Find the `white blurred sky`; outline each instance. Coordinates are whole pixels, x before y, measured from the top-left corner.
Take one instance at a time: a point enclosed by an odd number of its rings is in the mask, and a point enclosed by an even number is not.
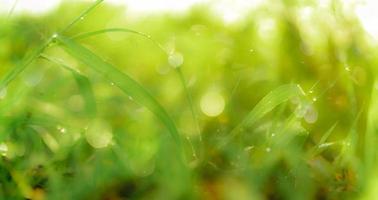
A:
[[[105,2],[128,5],[127,6],[128,11],[132,13],[146,13],[166,11],[171,12],[181,12],[196,4],[210,3],[214,6],[215,11],[222,15],[225,21],[232,21],[242,17],[245,12],[250,8],[252,8],[265,0],[105,0]],[[378,0],[345,0],[345,2],[358,2],[356,12],[361,20],[364,27],[375,39],[378,39]],[[15,13],[24,12],[36,13],[45,12],[57,6],[61,0],[0,0],[0,12],[9,12],[11,9],[15,1],[17,1],[15,9]],[[318,0],[320,3],[328,0]],[[94,0],[87,0],[92,1]]]

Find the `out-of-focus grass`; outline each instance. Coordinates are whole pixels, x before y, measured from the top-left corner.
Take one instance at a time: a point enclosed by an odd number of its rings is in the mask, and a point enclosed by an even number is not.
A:
[[[328,6],[319,5],[314,1],[270,1],[251,11],[246,18],[227,25],[206,7],[198,6],[182,15],[160,14],[124,18],[124,9],[97,2],[92,4],[67,2],[44,16],[2,16],[0,20],[0,154],[0,195],[2,199],[251,199],[377,199],[376,180],[377,88],[375,79],[377,59],[376,48],[360,26],[348,5],[333,0]]]

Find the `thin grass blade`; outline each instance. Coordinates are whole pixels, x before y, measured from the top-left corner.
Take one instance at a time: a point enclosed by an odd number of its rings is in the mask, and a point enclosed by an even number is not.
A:
[[[88,78],[65,64],[62,62],[54,58],[52,58],[42,54],[41,57],[71,72],[72,75],[76,82],[80,92],[85,102],[85,112],[89,118],[92,118],[96,116],[97,110],[96,102],[93,90],[90,82]]]
[[[126,94],[132,97],[137,102],[145,106],[152,112],[162,121],[169,131],[172,137],[181,150],[181,140],[175,125],[173,121],[169,116],[165,110],[151,94],[142,86],[134,80],[131,77],[120,71],[110,64],[104,61],[99,57],[88,49],[77,43],[75,41],[63,36],[58,36],[57,39],[62,45],[66,52],[78,60],[87,65],[97,72],[103,75],[108,81],[113,83],[119,88]]]

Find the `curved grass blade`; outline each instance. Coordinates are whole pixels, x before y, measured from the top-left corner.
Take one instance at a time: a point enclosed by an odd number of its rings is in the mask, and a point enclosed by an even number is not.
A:
[[[13,80],[30,64],[36,59],[40,56],[40,55],[48,46],[51,43],[52,39],[51,37],[47,42],[43,44],[34,50],[29,54],[18,64],[4,76],[5,77],[0,80],[0,90],[2,90],[4,88]]]
[[[312,157],[319,154],[323,151],[324,151],[325,147],[331,146],[331,145],[335,143],[326,143],[327,140],[331,134],[334,130],[338,123],[339,122],[334,123],[332,127],[328,129],[328,130],[321,138],[319,142],[310,152],[311,157]]]
[[[65,64],[57,59],[49,57],[43,54],[42,53],[41,58],[45,59],[65,69],[66,70],[70,71],[78,86],[80,92],[85,102],[85,113],[89,116],[87,117],[92,118],[96,116],[97,110],[96,102],[93,90],[92,89],[89,79]]]
[[[71,37],[71,39],[78,40],[94,36],[101,34],[112,32],[119,32],[136,34],[149,40],[158,47],[161,51],[165,53],[168,58],[169,54],[160,43],[153,39],[152,38],[151,36],[141,32],[130,29],[122,28],[109,28],[107,29],[103,29],[79,34],[75,36]],[[180,80],[186,94],[186,97],[189,104],[192,116],[192,118],[195,124],[196,128],[196,130],[199,136],[201,141],[202,141],[202,137],[200,131],[198,119],[197,119],[191,94],[186,84],[186,81],[181,69],[182,68],[175,68]]]
[[[297,85],[293,84],[286,84],[288,85],[283,85],[279,87],[272,91],[268,94],[261,100],[257,104],[249,113],[242,122],[237,125],[231,132],[229,136],[221,146],[225,145],[227,143],[234,137],[243,129],[251,126],[264,116],[266,114],[272,110],[277,106],[285,102],[294,97],[297,97],[303,95],[301,88]]]
[[[66,52],[78,60],[87,65],[97,72],[101,74],[108,80],[113,83],[125,93],[130,96],[138,102],[146,107],[158,117],[165,125],[169,131],[172,137],[180,149],[182,147],[180,138],[178,132],[174,123],[165,110],[146,89],[130,77],[117,69],[110,64],[104,61],[92,52],[81,45],[70,39],[63,36],[58,36],[57,39],[62,45]]]

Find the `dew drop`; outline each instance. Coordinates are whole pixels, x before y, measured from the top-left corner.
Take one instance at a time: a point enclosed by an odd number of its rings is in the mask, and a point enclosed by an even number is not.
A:
[[[112,86],[116,85],[112,82],[109,84]]]
[[[80,20],[84,20],[84,17],[80,17]]]
[[[56,34],[55,32],[52,36],[53,39],[56,39],[58,36],[57,32]]]
[[[254,53],[254,49],[250,49],[249,52]]]
[[[316,96],[315,98],[314,96],[312,99],[313,102],[316,102],[317,100]]]
[[[210,91],[203,95],[200,102],[200,107],[203,113],[208,116],[211,117],[215,117],[219,115],[223,112],[225,105],[225,101],[223,97],[219,92],[215,91]]]
[[[58,124],[57,129],[60,133],[66,133],[66,128],[65,128],[60,125],[59,126]]]
[[[264,150],[269,153],[270,151],[271,153],[271,148],[269,147],[268,147]]]
[[[310,105],[310,106],[307,107],[306,112],[304,116],[305,121],[308,123],[312,124],[316,122],[318,118],[318,113],[314,107]]]
[[[174,53],[169,55],[168,60],[169,64],[173,67],[176,68],[180,67],[183,63],[184,62],[184,58],[182,54],[177,52]]]
[[[346,65],[345,70],[349,72],[350,71],[351,71],[350,67],[348,65],[347,67]]]
[[[91,146],[95,148],[102,148],[106,147],[111,143],[113,135],[111,126],[104,120],[98,119],[96,119],[90,124],[85,134],[86,139]]]

